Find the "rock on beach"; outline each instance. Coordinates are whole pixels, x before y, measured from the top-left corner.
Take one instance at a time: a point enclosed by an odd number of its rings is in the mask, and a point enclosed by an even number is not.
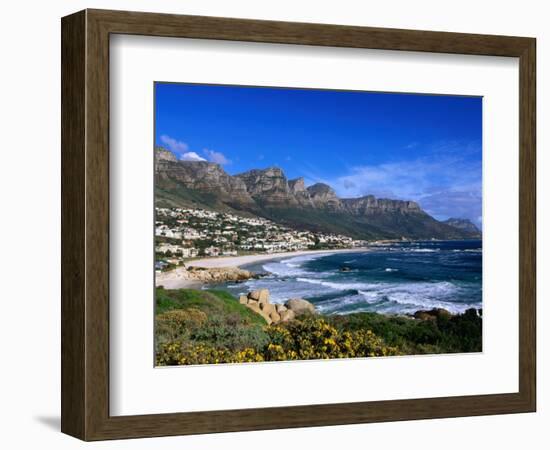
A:
[[[249,292],[247,295],[241,295],[238,302],[245,305],[256,313],[262,316],[268,324],[286,322],[295,318],[296,316],[304,314],[315,314],[315,308],[313,304],[303,299],[290,299],[283,305],[270,303],[269,298],[270,294],[268,289],[262,289]]]
[[[287,301],[284,306],[288,309],[293,311],[296,315],[309,314],[315,314],[315,308],[313,304],[306,300],[297,298],[295,298]]]

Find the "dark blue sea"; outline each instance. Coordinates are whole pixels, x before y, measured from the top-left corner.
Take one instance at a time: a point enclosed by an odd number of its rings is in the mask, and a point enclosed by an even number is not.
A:
[[[438,307],[457,313],[473,307],[482,308],[482,242],[478,240],[463,241],[432,241],[391,244],[352,253],[325,253],[285,258],[245,266],[248,270],[267,273],[266,277],[239,284],[231,284],[222,286],[236,296],[251,290],[266,288],[270,291],[272,303],[281,303],[291,298],[304,298],[314,303],[319,311],[326,314],[344,314],[362,311],[403,314]]]

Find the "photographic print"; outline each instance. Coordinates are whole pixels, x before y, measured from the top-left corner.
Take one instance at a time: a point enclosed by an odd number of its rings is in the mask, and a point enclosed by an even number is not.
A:
[[[159,366],[237,363],[482,352],[482,97],[157,82],[155,88],[155,362]]]

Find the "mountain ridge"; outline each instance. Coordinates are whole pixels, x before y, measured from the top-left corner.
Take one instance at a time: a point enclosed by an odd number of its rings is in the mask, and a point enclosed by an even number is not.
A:
[[[414,201],[380,198],[370,195],[354,198],[339,198],[329,184],[319,183],[306,187],[302,177],[289,180],[280,168],[254,169],[234,175],[227,174],[220,164],[204,161],[179,161],[170,151],[163,148],[155,148],[155,172],[156,202],[163,206],[207,207],[222,211],[229,210],[264,217],[293,227],[344,234],[361,239],[397,238],[420,239],[462,239],[476,236],[471,231],[438,221],[428,214]]]
[[[477,234],[481,236],[481,231],[471,220],[463,218],[455,218],[453,217],[441,222],[454,227],[466,231]]]

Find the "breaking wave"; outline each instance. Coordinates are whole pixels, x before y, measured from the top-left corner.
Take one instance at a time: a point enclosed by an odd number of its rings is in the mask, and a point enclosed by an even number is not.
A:
[[[348,254],[329,253],[304,255],[265,262],[253,269],[268,272],[265,277],[227,286],[230,291],[237,295],[256,289],[268,288],[273,303],[282,303],[291,298],[304,298],[314,303],[320,312],[328,314],[345,314],[364,311],[404,314],[424,309],[443,308],[455,313],[462,312],[469,308],[482,308],[481,261],[481,251],[480,242],[468,246],[460,243],[440,244],[427,243],[425,248],[416,243],[404,248],[396,246],[389,251],[385,249],[354,253],[352,257]]]

